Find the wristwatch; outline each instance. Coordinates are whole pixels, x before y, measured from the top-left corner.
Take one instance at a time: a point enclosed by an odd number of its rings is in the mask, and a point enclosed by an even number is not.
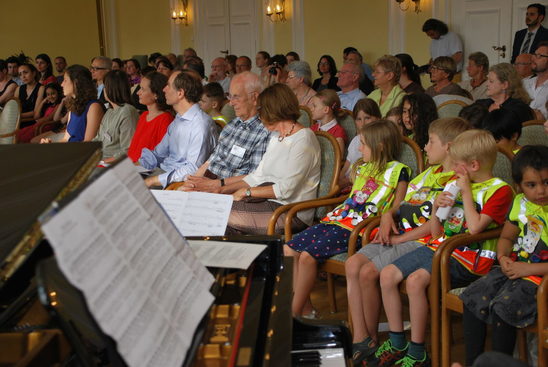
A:
[[[251,197],[251,189],[249,188],[248,187],[245,191],[246,198],[247,197]]]

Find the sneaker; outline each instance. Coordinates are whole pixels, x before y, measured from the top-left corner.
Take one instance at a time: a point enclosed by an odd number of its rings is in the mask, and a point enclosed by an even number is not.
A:
[[[362,362],[372,357],[378,348],[378,346],[372,339],[368,338],[361,342],[352,344],[352,348],[353,354],[352,359],[353,367],[362,366]]]
[[[388,339],[381,345],[375,353],[374,358],[367,362],[366,367],[386,367],[393,366],[396,362],[405,357],[409,344],[407,344],[403,350],[399,350],[392,346],[390,339]]]
[[[400,367],[430,367],[431,365],[431,361],[427,354],[425,353],[423,358],[422,360],[418,360],[409,355],[405,355],[402,359],[396,362],[395,366]]]

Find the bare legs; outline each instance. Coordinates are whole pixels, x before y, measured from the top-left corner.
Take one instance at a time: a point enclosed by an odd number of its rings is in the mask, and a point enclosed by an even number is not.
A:
[[[294,293],[292,307],[292,311],[294,315],[299,316],[309,314],[313,311],[312,305],[310,301],[310,294],[313,288],[317,274],[317,261],[307,252],[300,253],[291,249],[288,245],[284,245],[284,255],[294,257],[294,268],[293,285]]]

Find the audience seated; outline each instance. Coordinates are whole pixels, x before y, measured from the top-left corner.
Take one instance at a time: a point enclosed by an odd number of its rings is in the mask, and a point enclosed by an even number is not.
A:
[[[497,143],[497,145],[506,151],[516,154],[521,148],[517,142],[521,134],[522,126],[516,114],[512,111],[503,107],[489,112],[481,124],[481,128],[491,132]]]
[[[514,111],[518,116],[520,123],[534,119],[534,114],[528,105],[531,100],[529,96],[523,87],[520,79],[512,65],[505,63],[501,63],[491,67],[488,76],[488,84],[487,93],[490,98],[478,100],[477,102],[487,107],[490,111],[502,107]]]
[[[287,66],[288,73],[286,83],[295,94],[300,106],[306,106],[311,108],[311,103],[312,97],[316,94],[315,90],[310,87],[311,83],[311,72],[309,64],[304,61],[295,61]]]
[[[68,68],[64,75],[64,80],[62,86],[65,97],[64,104],[69,112],[67,128],[61,141],[64,142],[71,142],[90,141],[95,137],[104,114],[104,110],[102,105],[97,99],[97,91],[93,81],[91,72],[86,68],[80,65],[73,65]],[[48,143],[52,141],[47,136],[40,140],[43,143]]]
[[[236,59],[236,64],[235,66],[236,70],[236,74],[241,73],[245,71],[251,71],[252,63],[250,58],[246,56],[241,56]]]
[[[156,69],[156,71],[161,73],[167,77],[169,78],[174,69],[174,67],[167,57],[163,56],[157,58],[155,65]]]
[[[169,60],[173,67],[176,68],[179,66],[177,56],[173,53],[168,53],[168,54],[164,56]]]
[[[207,84],[207,82],[205,78],[205,67],[203,62],[201,58],[197,57],[189,56],[189,57],[185,59],[185,63],[183,65],[183,70],[192,70],[196,72],[200,76],[203,85]]]
[[[35,59],[36,67],[40,74],[40,78],[39,83],[45,86],[50,83],[53,83],[57,81],[53,74],[53,69],[50,57],[46,54],[39,54]]]
[[[442,94],[457,95],[472,99],[470,93],[463,89],[458,85],[452,82],[452,80],[457,71],[455,62],[454,62],[453,58],[446,56],[440,56],[435,59],[429,68],[430,78],[433,85],[426,90],[425,93],[432,97]]]
[[[226,55],[225,57],[226,67],[227,65],[226,77],[227,75],[230,79],[231,78],[236,74],[236,64],[237,56],[235,55]]]
[[[163,90],[167,83],[168,77],[158,72],[152,72],[141,78],[140,88],[138,92],[139,102],[146,106],[147,110],[140,115],[134,135],[129,146],[127,156],[134,162],[138,161],[141,156],[143,148],[147,148],[153,150],[162,139],[166,133],[169,125],[173,120],[173,116],[171,112],[171,108],[166,102],[165,94]]]
[[[341,110],[340,100],[335,91],[329,89],[325,89],[316,94],[311,100],[311,107],[312,119],[316,122],[310,127],[314,131],[325,131],[334,136],[339,145],[341,155],[344,156],[347,139],[346,133],[342,126],[338,123],[338,119],[343,119],[347,114]]]
[[[402,119],[404,134],[415,141],[419,147],[423,150],[428,141],[428,133],[430,124],[438,118],[437,108],[432,98],[424,93],[414,93],[416,94],[405,95],[402,100]]]
[[[113,58],[112,61],[112,70],[124,70],[124,62],[119,58]]]
[[[222,87],[226,94],[229,90],[230,82],[231,78],[227,76],[227,64],[225,58],[218,57],[213,60],[211,64],[211,73],[208,79],[209,82],[218,82]]]
[[[104,96],[104,78],[107,73],[112,69],[112,61],[110,58],[102,56],[93,57],[90,68],[92,77],[96,84],[97,90],[97,99],[103,104],[105,108],[109,107],[107,102]]]
[[[285,56],[281,54],[277,54],[269,58],[267,66],[265,68],[267,71],[266,76],[264,80],[265,86],[269,86],[278,83],[285,83],[287,79],[288,74],[287,69],[287,60]]]
[[[56,82],[60,85],[61,84],[63,80],[63,76],[67,67],[67,62],[64,56],[56,56],[54,60],[55,68],[58,74],[56,78]]]
[[[337,86],[338,78],[336,77],[337,73],[337,69],[336,64],[333,58],[329,55],[324,55],[320,57],[317,66],[317,72],[320,74],[320,78],[315,79],[313,83],[312,88],[317,92],[318,92],[324,89],[332,89],[339,92],[340,88]]]
[[[542,41],[538,46],[532,59],[532,70],[537,75],[531,78],[523,79],[522,83],[531,98],[530,106],[534,111],[536,119],[543,120],[548,119],[548,112],[546,108],[546,103],[548,100],[548,41]]]
[[[337,92],[341,101],[341,108],[352,111],[357,101],[367,96],[359,89],[359,81],[362,76],[361,69],[358,65],[350,63],[345,63],[339,71],[338,74],[338,80],[337,85],[341,90]]]
[[[20,61],[19,57],[13,56],[8,57],[6,60],[7,65],[8,69],[8,73],[12,79],[12,80],[16,82],[18,86],[21,86],[23,83],[19,77],[19,73],[18,70],[19,66],[23,64],[24,63],[28,63],[27,58],[24,54],[19,55],[26,60],[23,62]]]
[[[363,62],[362,54],[355,49],[351,47],[345,49],[343,53],[344,55],[343,59],[345,63],[351,63],[360,66],[361,70],[360,76],[359,87],[366,95],[370,93],[374,90],[373,79],[374,79],[373,72],[370,66],[364,63]]]
[[[128,76],[129,78],[130,86],[132,87],[139,84],[141,80],[141,67],[139,63],[136,59],[129,59],[125,61],[124,66],[124,70]],[[156,65],[152,63],[151,67],[156,67]],[[155,61],[160,55],[156,57],[154,59],[154,63]],[[149,62],[150,64],[150,60],[149,58]]]
[[[489,68],[489,59],[483,52],[475,52],[470,54],[468,58],[467,72],[470,79],[460,82],[459,85],[464,89],[469,92],[474,100],[487,98],[487,75]]]
[[[19,76],[23,83],[24,84],[16,88],[14,95],[19,99],[21,106],[21,116],[20,129],[34,124],[34,111],[42,102],[44,94],[44,86],[39,83],[40,74],[33,64],[23,64],[19,66]]]
[[[285,55],[288,62],[288,64],[290,64],[295,61],[300,61],[300,57],[297,52],[291,51]]]
[[[255,66],[259,69],[261,80],[266,81],[267,79],[269,67],[270,54],[268,52],[264,51],[259,51],[256,56],[255,59]]]
[[[398,84],[401,73],[401,63],[395,56],[385,55],[377,60],[374,66],[373,78],[376,89],[367,97],[373,99],[379,106],[383,118],[389,110],[396,106],[400,105],[401,100],[405,93]]]
[[[532,54],[521,54],[517,56],[517,57],[513,65],[516,71],[521,79],[525,80],[534,76],[532,69]]]
[[[152,150],[144,147],[138,163],[148,170],[155,170],[152,175],[145,180],[147,186],[160,186],[165,187],[172,182],[181,181],[188,175],[195,173],[199,166],[203,164],[214,148],[216,143],[216,135],[211,118],[199,108],[198,103],[202,94],[202,85],[194,76],[186,72],[175,71],[169,78],[164,90],[167,104],[171,105],[177,114],[175,119],[168,128],[167,132],[159,144]]]
[[[13,97],[17,86],[15,82],[11,77],[8,72],[8,66],[5,60],[0,59],[0,107],[4,105],[6,101]]]
[[[218,121],[223,127],[230,121],[227,121],[226,117],[222,115],[221,110],[225,103],[226,99],[224,91],[222,87],[219,83],[215,82],[211,82],[204,86],[202,95],[199,104],[201,109],[212,117],[213,120]]]
[[[463,107],[459,113],[459,117],[463,118],[469,122],[473,128],[481,128],[484,119],[489,112],[488,108],[484,105],[479,103],[474,103],[470,105]]]
[[[414,62],[411,56],[407,54],[398,54],[394,56],[399,59],[402,67],[401,74],[399,82],[400,86],[406,94],[415,93],[423,93],[424,89],[422,86],[419,73],[418,72],[418,66]]]

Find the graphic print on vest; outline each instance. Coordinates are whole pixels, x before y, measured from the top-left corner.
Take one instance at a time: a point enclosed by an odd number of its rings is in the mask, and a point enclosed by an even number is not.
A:
[[[417,227],[427,222],[431,215],[433,205],[432,203],[433,197],[432,193],[435,191],[430,187],[422,187],[412,195],[408,202],[403,202],[400,207],[399,214],[402,230],[409,230]]]
[[[370,196],[380,186],[374,181],[376,180],[370,178],[360,190],[355,190],[350,197],[345,200],[342,205],[341,205],[331,212],[327,214],[328,219],[332,221],[338,221],[349,220],[352,225],[355,226],[372,214],[377,214],[378,209],[374,202],[366,202]]]
[[[542,232],[544,229],[544,223],[539,218],[532,216],[527,216],[527,222],[524,226],[523,231],[523,236],[519,237],[513,247],[513,259],[516,260],[530,263],[531,262],[537,262],[548,261],[548,247],[541,238]]]

